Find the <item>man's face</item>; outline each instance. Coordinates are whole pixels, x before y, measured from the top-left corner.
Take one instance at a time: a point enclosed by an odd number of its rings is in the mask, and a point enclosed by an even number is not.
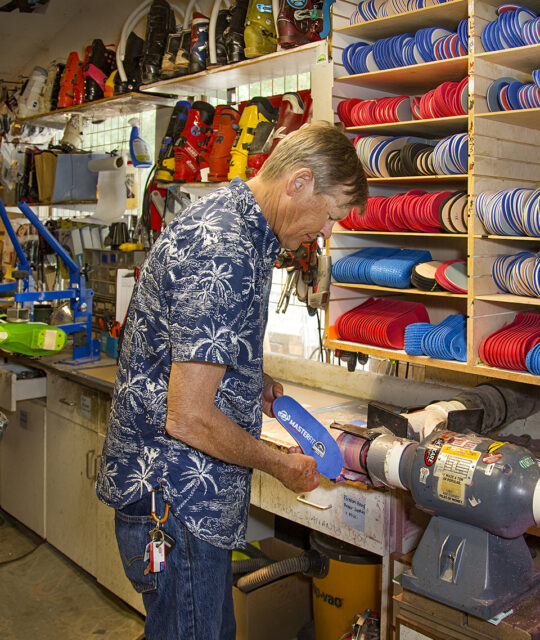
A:
[[[347,217],[351,207],[347,202],[350,198],[344,192],[344,187],[336,187],[331,192],[317,195],[313,194],[313,181],[308,181],[292,192],[286,204],[283,223],[278,231],[277,236],[283,248],[294,250],[304,242],[310,242],[320,234],[326,239],[330,237],[334,223]]]

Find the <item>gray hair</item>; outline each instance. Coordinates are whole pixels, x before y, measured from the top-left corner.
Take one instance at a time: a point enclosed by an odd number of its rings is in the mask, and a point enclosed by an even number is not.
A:
[[[365,173],[354,146],[347,136],[327,121],[316,121],[289,134],[279,142],[258,173],[265,180],[276,180],[299,168],[305,167],[312,170],[314,177],[314,194],[326,193],[339,186],[346,187],[345,192],[350,198],[348,204],[363,209],[367,200],[368,188]]]

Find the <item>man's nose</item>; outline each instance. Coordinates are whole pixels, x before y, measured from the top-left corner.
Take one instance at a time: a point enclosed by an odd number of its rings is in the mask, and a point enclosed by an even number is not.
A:
[[[320,235],[322,235],[325,240],[329,238],[330,238],[335,221],[333,220],[328,220],[325,224],[320,231]]]

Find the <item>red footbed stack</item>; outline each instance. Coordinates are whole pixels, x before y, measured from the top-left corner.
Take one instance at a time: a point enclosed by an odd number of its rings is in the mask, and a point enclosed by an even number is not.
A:
[[[414,98],[411,107],[413,116],[418,119],[428,119],[444,117],[448,117],[467,114],[468,86],[468,78],[464,78],[461,82],[444,82],[435,89],[428,92],[422,96]]]
[[[455,293],[467,294],[467,289],[460,285],[466,285],[466,274],[464,270],[466,267],[466,259],[457,259],[455,260],[450,260],[442,263],[435,272],[435,279],[438,284],[446,290]],[[455,269],[448,269],[452,265],[461,266],[465,268],[456,272]],[[462,277],[455,278],[456,275],[461,275]],[[449,277],[449,270],[453,277]]]
[[[440,221],[439,212],[442,204],[453,192],[448,191],[429,193],[422,190],[412,190],[405,193],[397,194],[391,197],[377,196],[369,198],[365,213],[361,214],[357,208],[353,208],[347,217],[339,223],[348,230],[395,231],[440,232],[444,229]]]
[[[401,96],[386,97],[364,100],[357,98],[352,98],[341,101],[337,107],[337,112],[340,119],[347,127],[361,126],[397,122],[405,122],[414,119],[428,119],[461,115],[467,115],[468,87],[468,78],[464,78],[461,82],[444,82],[436,88],[419,97]]]
[[[522,371],[526,371],[526,355],[540,340],[540,314],[530,313],[518,313],[513,322],[496,331],[482,341],[479,350],[480,359],[488,365],[495,367]]]
[[[369,298],[365,302],[340,316],[336,321],[335,328],[340,338],[344,340],[363,343],[388,348],[403,349],[405,328],[411,323],[422,322],[429,322],[429,317],[424,304],[407,301]]]

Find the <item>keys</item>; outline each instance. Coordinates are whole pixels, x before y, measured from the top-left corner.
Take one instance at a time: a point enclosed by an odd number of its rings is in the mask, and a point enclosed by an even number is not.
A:
[[[150,542],[146,545],[144,557],[144,561],[148,563],[143,573],[146,575],[151,572],[156,573],[165,570],[166,566],[166,556],[174,547],[176,543],[175,539],[157,526],[149,532]]]
[[[298,269],[294,269],[287,272],[287,278],[283,287],[282,292],[277,305],[276,309],[276,313],[280,312],[285,313],[289,304],[289,300],[291,295],[295,289],[298,279],[300,272]]]

